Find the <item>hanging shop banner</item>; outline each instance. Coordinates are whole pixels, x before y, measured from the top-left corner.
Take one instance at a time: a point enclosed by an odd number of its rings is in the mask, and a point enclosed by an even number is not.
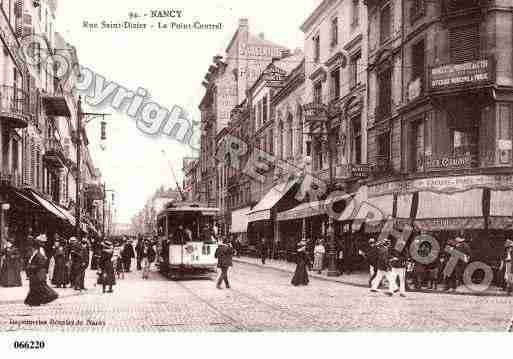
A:
[[[467,85],[472,85],[486,83],[492,80],[492,61],[488,59],[482,59],[458,64],[449,64],[435,67],[430,70],[430,88],[433,90],[440,90]]]

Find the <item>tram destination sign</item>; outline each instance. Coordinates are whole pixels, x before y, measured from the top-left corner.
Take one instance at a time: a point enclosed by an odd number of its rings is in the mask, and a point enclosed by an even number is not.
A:
[[[449,64],[431,68],[430,73],[430,88],[433,90],[441,90],[456,87],[487,83],[492,80],[492,61],[489,59],[483,59],[457,64]]]

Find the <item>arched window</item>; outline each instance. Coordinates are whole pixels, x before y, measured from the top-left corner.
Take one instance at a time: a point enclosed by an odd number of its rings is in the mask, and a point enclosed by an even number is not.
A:
[[[288,158],[292,157],[294,153],[293,150],[293,117],[291,113],[289,113],[287,117],[287,158]]]

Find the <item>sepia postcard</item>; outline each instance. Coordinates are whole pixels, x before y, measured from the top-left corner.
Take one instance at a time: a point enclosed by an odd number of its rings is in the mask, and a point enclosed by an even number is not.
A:
[[[325,332],[513,333],[513,0],[287,0],[146,1],[0,0],[0,185],[0,335],[15,336],[7,345],[14,351],[44,351],[46,334],[141,333]]]

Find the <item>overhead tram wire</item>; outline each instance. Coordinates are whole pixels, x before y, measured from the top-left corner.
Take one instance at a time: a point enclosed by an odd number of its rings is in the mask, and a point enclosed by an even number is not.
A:
[[[162,149],[161,152],[166,159],[170,168],[171,172],[172,175],[176,185],[181,197],[182,201],[186,201],[186,198],[177,180],[175,173],[167,155],[164,149]]]

